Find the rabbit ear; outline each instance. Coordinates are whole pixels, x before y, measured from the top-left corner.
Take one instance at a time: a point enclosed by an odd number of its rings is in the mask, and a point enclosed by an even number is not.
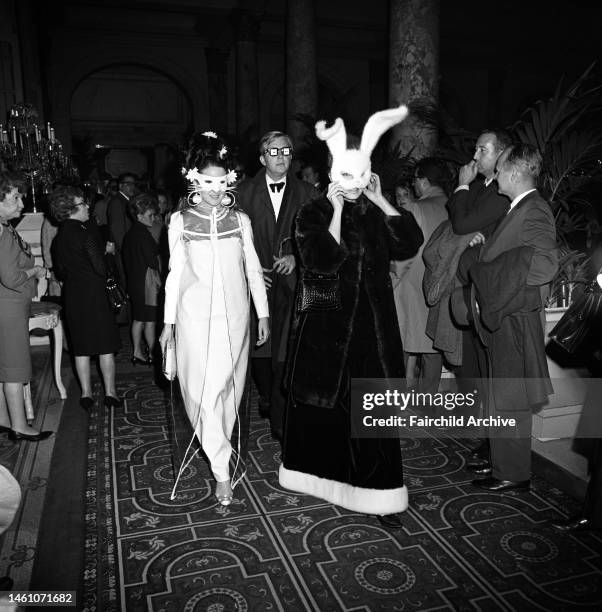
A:
[[[402,105],[396,108],[381,111],[372,115],[367,121],[362,134],[360,149],[369,157],[381,136],[389,129],[402,121],[408,116],[409,112],[407,106]]]
[[[326,128],[326,121],[318,121],[315,126],[316,136],[321,140],[325,141],[333,158],[337,157],[346,150],[346,140],[347,138],[346,131],[343,120],[338,117],[330,128]]]

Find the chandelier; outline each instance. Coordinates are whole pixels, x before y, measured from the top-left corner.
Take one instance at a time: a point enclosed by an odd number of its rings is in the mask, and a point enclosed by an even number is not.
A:
[[[48,193],[56,182],[73,183],[77,178],[77,171],[68,156],[64,154],[62,145],[55,136],[54,130],[49,122],[40,128],[36,122],[38,115],[37,110],[30,104],[18,103],[11,108],[6,129],[0,122],[0,164],[5,170],[20,172],[27,177],[33,205],[33,212],[37,212],[36,207],[36,195],[42,193]]]

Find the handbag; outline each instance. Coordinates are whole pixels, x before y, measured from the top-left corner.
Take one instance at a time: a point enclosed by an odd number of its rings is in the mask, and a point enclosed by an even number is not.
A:
[[[162,369],[163,373],[167,380],[172,381],[175,379],[177,372],[177,367],[175,346],[172,342],[171,344],[166,345],[165,349],[163,353],[163,360]]]
[[[584,290],[578,298],[569,306],[567,310],[549,334],[549,337],[562,347],[569,353],[575,352],[582,342],[595,318],[602,313],[602,291],[596,281],[595,281],[586,286]]]
[[[111,307],[114,311],[119,311],[123,306],[127,304],[128,296],[124,289],[119,284],[113,276],[108,276],[106,280],[106,292],[107,298]]]
[[[340,291],[340,284],[338,274],[325,274],[313,273],[305,269],[300,280],[297,303],[297,311],[301,313],[306,312],[315,312],[337,310],[341,309],[342,305]]]

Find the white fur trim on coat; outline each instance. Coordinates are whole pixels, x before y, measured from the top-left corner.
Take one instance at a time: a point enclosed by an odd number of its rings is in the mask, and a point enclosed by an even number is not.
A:
[[[405,511],[408,506],[408,491],[406,486],[392,489],[375,489],[356,487],[346,483],[320,477],[310,474],[287,469],[281,464],[279,470],[279,482],[282,487],[297,492],[314,496],[352,511],[362,513],[374,515],[385,515]]]

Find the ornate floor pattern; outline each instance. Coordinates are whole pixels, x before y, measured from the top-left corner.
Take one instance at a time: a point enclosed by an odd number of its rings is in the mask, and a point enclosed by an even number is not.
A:
[[[404,514],[404,529],[389,533],[372,517],[353,513],[308,496],[292,494],[278,486],[279,445],[272,440],[267,422],[255,416],[251,419],[246,478],[236,490],[236,500],[230,507],[219,507],[212,495],[213,482],[204,459],[195,459],[184,473],[174,501],[170,499],[176,466],[185,449],[189,432],[180,414],[171,414],[169,392],[156,387],[148,371],[132,370],[119,376],[119,390],[126,398],[126,407],[109,412],[96,406],[90,417],[84,610],[92,611],[221,611],[458,610],[600,610],[602,605],[602,534],[560,535],[547,525],[548,520],[572,513],[577,507],[574,502],[538,478],[530,492],[497,494],[476,491],[463,464],[469,451],[463,441],[448,438],[404,440],[404,468],[410,492],[410,509]],[[251,402],[253,415],[257,414],[256,401]]]

